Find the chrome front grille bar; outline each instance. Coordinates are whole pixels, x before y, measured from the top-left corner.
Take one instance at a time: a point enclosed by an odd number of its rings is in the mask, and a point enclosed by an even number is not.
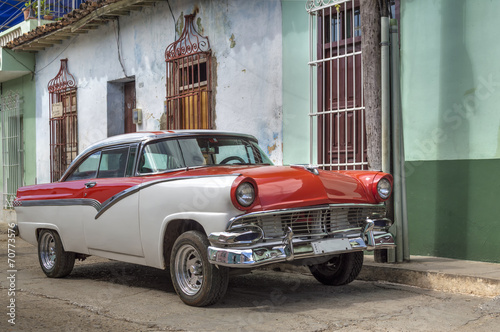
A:
[[[324,236],[330,234],[351,232],[360,232],[365,226],[366,219],[384,219],[385,215],[385,206],[382,204],[343,204],[339,205],[328,205],[315,207],[269,211],[246,214],[232,219],[228,229],[249,226],[257,226],[263,230],[264,234],[264,239],[272,239],[281,238],[287,234],[289,229],[292,230],[295,238]]]

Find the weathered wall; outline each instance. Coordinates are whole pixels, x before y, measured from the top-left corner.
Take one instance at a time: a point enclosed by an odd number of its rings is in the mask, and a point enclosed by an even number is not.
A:
[[[401,54],[402,74],[401,85],[404,123],[409,229],[411,254],[429,255],[464,259],[500,262],[498,240],[500,233],[498,226],[500,185],[500,114],[498,107],[500,100],[500,65],[498,61],[499,51],[497,33],[500,27],[497,14],[500,10],[500,2],[463,0],[423,1],[401,0]]]
[[[79,35],[37,54],[37,72],[36,76],[37,98],[36,102],[37,116],[37,171],[39,182],[49,181],[49,96],[46,83],[58,73],[61,59],[68,58],[68,68],[77,81],[78,91],[79,147],[80,151],[91,143],[107,137],[107,91],[108,82],[135,75],[137,107],[143,109],[143,124],[138,126],[138,130],[158,130],[161,115],[164,109],[166,74],[164,54],[166,47],[175,40],[175,23],[166,2],[158,2],[155,6],[120,18],[119,22],[113,21],[86,34]],[[217,69],[215,96],[216,129],[238,131],[255,135],[275,163],[282,163],[282,152],[281,19],[280,0],[236,1],[190,1],[178,0],[169,2],[175,18],[198,11],[196,20],[200,18],[201,33],[209,37]],[[123,64],[123,69],[118,58],[118,43]]]

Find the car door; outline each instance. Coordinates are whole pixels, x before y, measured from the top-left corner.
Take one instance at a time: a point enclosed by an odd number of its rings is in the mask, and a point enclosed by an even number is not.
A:
[[[95,202],[97,207],[95,217],[84,220],[84,231],[87,245],[91,254],[97,254],[103,256],[109,256],[104,253],[115,253],[139,257],[143,256],[139,227],[138,202],[138,189],[143,179],[136,177],[132,177],[137,149],[137,145],[125,145],[116,147],[106,148],[101,151],[99,159],[99,166],[95,177],[86,180],[84,185],[83,195],[85,199]]]

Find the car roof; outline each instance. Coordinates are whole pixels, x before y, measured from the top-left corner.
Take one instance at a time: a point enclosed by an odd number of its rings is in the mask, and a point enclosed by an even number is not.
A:
[[[124,134],[114,136],[106,138],[91,145],[84,150],[92,150],[99,147],[106,146],[139,142],[155,139],[174,137],[200,136],[207,135],[230,136],[240,136],[257,141],[255,137],[251,135],[228,131],[206,130],[163,130],[159,131],[146,131]]]
[[[66,178],[65,177],[74,164],[78,163],[83,158],[91,152],[101,148],[124,144],[139,143],[146,141],[165,138],[176,137],[178,138],[183,137],[188,137],[212,135],[220,136],[243,137],[258,142],[258,141],[255,137],[251,135],[228,131],[206,130],[162,130],[158,131],[145,131],[118,135],[106,138],[89,146],[80,153],[78,155],[68,167],[60,179]]]
[[[257,139],[251,135],[228,131],[206,130],[164,130],[162,131],[145,131],[112,136],[97,142],[89,146],[80,153],[79,157],[86,155],[91,151],[97,149],[109,146],[124,144],[137,143],[150,140],[174,137],[185,137],[209,135],[226,136],[238,136],[247,138],[257,142]]]

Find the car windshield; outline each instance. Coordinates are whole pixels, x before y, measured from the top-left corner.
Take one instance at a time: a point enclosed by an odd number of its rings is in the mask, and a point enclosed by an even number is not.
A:
[[[193,167],[223,165],[248,165],[263,164],[272,165],[272,163],[259,147],[257,143],[249,139],[237,137],[198,137],[173,140],[168,140],[158,141],[147,144],[143,150],[139,163],[139,173],[153,173],[186,167]]]
[[[180,139],[179,143],[187,167],[210,165],[245,164],[263,164],[272,165],[272,163],[255,142],[244,138],[220,137],[201,137],[197,138]]]

